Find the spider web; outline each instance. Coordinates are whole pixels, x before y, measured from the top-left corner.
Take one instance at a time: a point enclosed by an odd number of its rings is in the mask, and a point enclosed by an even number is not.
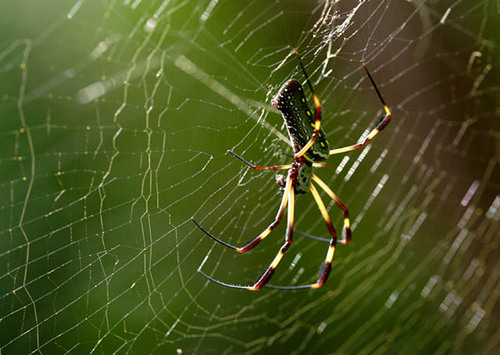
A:
[[[0,350],[6,353],[334,353],[499,353],[500,255],[499,251],[500,188],[498,131],[498,3],[491,0],[401,1],[186,1],[74,1],[3,3],[0,7],[0,97],[1,127],[0,310]],[[319,290],[285,291],[266,289],[254,293],[215,286],[196,272],[202,261],[204,272],[228,283],[251,284],[270,263],[283,242],[286,221],[250,253],[241,255],[211,241],[189,220],[193,215],[207,230],[229,243],[242,245],[267,227],[277,213],[280,197],[273,173],[252,171],[225,152],[229,149],[260,165],[290,163],[291,151],[281,118],[269,101],[289,77],[305,81],[292,54],[298,48],[324,109],[323,126],[332,148],[354,144],[378,122],[384,111],[359,62],[364,59],[394,115],[392,122],[364,150],[333,156],[316,172],[350,208],[353,243],[338,246],[328,282]],[[276,285],[298,285],[314,282],[328,245],[295,233],[293,244],[269,282]],[[296,197],[295,229],[322,238],[329,236],[310,193]],[[340,230],[342,215],[322,192],[335,226]]]

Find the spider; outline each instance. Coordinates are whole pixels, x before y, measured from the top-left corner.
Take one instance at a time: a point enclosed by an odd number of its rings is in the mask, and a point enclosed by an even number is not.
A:
[[[281,202],[275,220],[260,234],[242,247],[236,247],[217,238],[205,229],[193,218],[191,219],[199,229],[215,241],[240,253],[245,253],[255,247],[273,231],[280,223],[288,206],[287,215],[288,222],[286,231],[285,242],[273,260],[254,284],[249,286],[230,284],[217,280],[202,271],[203,261],[198,271],[209,280],[219,285],[236,289],[257,290],[264,286],[270,288],[291,290],[318,288],[325,284],[331,269],[331,265],[337,243],[348,244],[351,239],[349,213],[347,207],[337,196],[313,171],[313,167],[326,167],[325,160],[331,155],[343,153],[362,148],[380,132],[388,124],[392,115],[364,62],[360,62],[383,106],[385,113],[376,126],[361,142],[345,147],[330,150],[325,133],[321,127],[322,108],[319,99],[315,93],[299,54],[296,49],[295,54],[313,98],[315,109],[314,115],[308,105],[302,85],[295,79],[288,80],[281,88],[272,103],[281,114],[285,122],[294,152],[294,162],[289,164],[274,166],[262,166],[254,165],[230,150],[228,152],[245,164],[255,170],[265,170],[269,171],[288,170],[286,177],[282,175],[276,175],[276,180],[282,192]],[[285,253],[291,247],[294,223],[295,194],[306,194],[310,190],[330,233],[329,246],[326,257],[320,268],[316,283],[294,286],[288,286],[266,285]],[[343,225],[344,238],[337,240],[337,234],[324,204],[313,182],[323,189],[342,211],[344,216]]]

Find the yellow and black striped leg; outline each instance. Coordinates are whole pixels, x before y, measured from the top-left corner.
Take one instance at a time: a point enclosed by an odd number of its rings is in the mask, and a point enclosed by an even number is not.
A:
[[[315,107],[315,115],[314,132],[311,138],[306,145],[303,146],[300,151],[295,154],[295,159],[302,157],[313,145],[319,136],[321,124],[322,110],[321,104],[318,97],[315,93],[304,66],[300,58],[298,51],[296,49],[295,54],[296,55],[305,77],[308,85],[311,91]]]
[[[362,148],[367,145],[369,141],[373,139],[380,131],[384,129],[389,122],[392,116],[392,114],[385,102],[382,96],[364,62],[361,63],[367,74],[383,106],[385,112],[385,116],[381,118],[377,125],[368,135],[362,142],[346,147],[330,150],[329,155],[339,154]]]
[[[289,194],[288,215],[288,222],[287,226],[285,242],[276,256],[272,262],[269,266],[264,272],[258,280],[252,287],[248,288],[250,290],[257,290],[264,286],[270,278],[274,272],[274,271],[280,262],[284,254],[289,248],[292,242],[293,231],[294,221],[294,215],[295,193],[293,185],[288,193]]]
[[[263,239],[270,234],[272,230],[278,226],[284,214],[285,209],[288,204],[288,223],[286,237],[286,241],[273,261],[270,265],[254,285],[250,286],[235,285],[222,282],[213,278],[202,271],[201,269],[206,260],[203,261],[198,270],[201,274],[211,281],[220,285],[231,288],[253,290],[257,290],[263,286],[268,281],[281,259],[283,255],[289,247],[291,243],[293,230],[295,194],[293,186],[292,175],[291,171],[288,176],[281,204],[275,221],[263,232],[257,237],[240,249],[218,239],[209,233],[204,229],[192,218],[193,222],[205,233],[214,240],[228,247],[243,253],[249,250],[259,243]]]
[[[310,189],[310,190],[316,202],[324,220],[326,224],[332,239],[336,239],[335,240],[336,243],[337,236],[336,231],[333,225],[329,216],[326,208],[317,190],[313,184],[311,182]]]
[[[288,177],[286,184],[285,189],[278,212],[275,219],[265,230],[252,240],[242,247],[237,247],[230,244],[221,240],[213,235],[204,228],[193,218],[191,219],[199,229],[212,239],[217,242],[223,245],[240,253],[244,253],[248,251],[257,245],[261,241],[269,235],[280,223],[285,211],[288,201],[289,194],[286,192],[291,189],[292,183],[291,179]]]
[[[328,185],[321,180],[316,174],[312,174],[312,178],[329,196],[334,202],[340,207],[344,214],[344,224],[343,233],[344,239],[337,241],[342,244],[346,244],[350,243],[351,238],[351,234],[349,214],[348,208],[346,206],[338,197],[328,186]]]
[[[238,159],[245,164],[251,167],[252,169],[257,170],[264,170],[273,171],[289,169],[293,167],[293,164],[289,164],[274,166],[267,167],[263,166],[259,166],[251,163],[246,160],[237,154],[230,150],[226,151]]]
[[[329,275],[337,241],[337,237],[335,229],[331,221],[326,208],[318,192],[313,184],[311,182],[310,190],[327,225],[329,232],[331,236],[330,243],[326,258],[322,264],[319,272],[317,282],[313,284],[296,286],[283,286],[267,285],[266,287],[270,288],[291,290],[298,289],[318,288],[322,286],[325,282]]]
[[[314,284],[310,285],[311,288],[318,288],[322,286],[325,282],[329,275],[331,268],[331,264],[333,259],[337,241],[337,237],[335,229],[329,217],[328,213],[324,204],[319,194],[313,184],[311,183],[310,190],[326,223],[330,233],[331,239],[329,247],[326,258],[321,267],[318,276],[318,281]]]

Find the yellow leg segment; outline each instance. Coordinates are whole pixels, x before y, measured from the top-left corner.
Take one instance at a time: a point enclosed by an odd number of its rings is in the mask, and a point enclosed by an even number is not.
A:
[[[342,210],[344,214],[344,226],[345,240],[338,240],[339,243],[343,244],[347,244],[350,242],[351,238],[350,222],[349,215],[349,211],[345,205],[338,197],[328,186],[328,185],[321,180],[316,174],[312,174],[312,178],[329,196]]]

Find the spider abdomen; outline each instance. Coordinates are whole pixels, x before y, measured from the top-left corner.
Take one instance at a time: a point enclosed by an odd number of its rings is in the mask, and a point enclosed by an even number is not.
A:
[[[281,113],[286,125],[293,147],[295,153],[299,152],[309,141],[314,133],[315,119],[314,113],[310,110],[301,84],[296,79],[289,79],[281,88],[273,102],[275,106]],[[320,129],[318,137],[314,144],[304,155],[310,162],[317,162],[326,160],[329,155],[329,145],[323,129]]]

